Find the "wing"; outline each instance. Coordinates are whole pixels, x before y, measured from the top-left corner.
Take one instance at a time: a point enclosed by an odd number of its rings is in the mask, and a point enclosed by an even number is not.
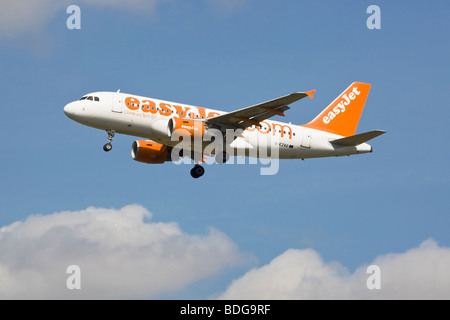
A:
[[[284,111],[290,109],[288,105],[307,96],[308,96],[312,99],[315,90],[302,93],[299,92],[290,94],[282,97],[245,108],[241,109],[218,116],[205,120],[206,124],[218,125],[219,127],[232,128],[240,128],[244,129],[249,126],[254,125],[260,125],[260,122],[275,115],[285,116]]]

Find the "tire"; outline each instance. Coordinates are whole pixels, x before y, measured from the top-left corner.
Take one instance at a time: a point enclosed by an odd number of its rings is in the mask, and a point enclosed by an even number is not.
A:
[[[196,165],[197,166],[193,166],[195,167],[191,169],[190,173],[192,177],[196,179],[204,175],[205,170],[202,166],[198,165]]]
[[[110,143],[105,144],[103,147],[103,149],[105,152],[109,152],[112,148],[112,144]]]

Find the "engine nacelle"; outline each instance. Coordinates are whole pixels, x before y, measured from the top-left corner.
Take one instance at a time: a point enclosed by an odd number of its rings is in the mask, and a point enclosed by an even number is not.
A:
[[[168,138],[170,138],[172,134],[171,127],[171,123],[172,119],[158,119],[152,123],[151,128],[152,132],[157,135],[161,137]]]
[[[199,137],[203,137],[207,128],[205,124],[201,122],[189,119],[173,118],[168,119],[161,119],[157,120],[152,124],[151,129],[153,133],[158,135],[163,138],[171,138],[175,132],[178,136],[194,138]]]
[[[155,142],[150,140],[137,140],[133,142],[131,153],[132,158],[137,161],[150,164],[158,164],[163,163],[167,161],[171,161],[170,154],[168,146],[161,144]]]
[[[197,121],[187,119],[175,118],[171,118],[168,124],[171,137],[175,131],[176,131],[179,136],[195,138],[193,137],[203,137],[205,133],[206,129],[206,125],[204,123]]]

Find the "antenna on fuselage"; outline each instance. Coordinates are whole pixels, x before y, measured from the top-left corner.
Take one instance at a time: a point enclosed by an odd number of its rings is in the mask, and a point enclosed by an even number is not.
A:
[[[118,89],[117,92],[118,94],[120,91],[120,89]]]

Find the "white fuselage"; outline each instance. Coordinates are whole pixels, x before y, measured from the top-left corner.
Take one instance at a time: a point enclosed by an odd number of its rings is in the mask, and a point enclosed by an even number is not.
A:
[[[196,120],[200,121],[220,115],[227,112],[183,104],[117,92],[96,92],[86,95],[97,98],[92,100],[87,99],[71,102],[65,106],[64,111],[68,117],[84,125],[104,130],[113,130],[118,133],[145,138],[170,146],[174,146],[179,142],[160,134],[158,128],[159,124],[165,122],[172,117]],[[280,159],[308,158],[340,156],[371,152],[372,148],[367,142],[356,146],[338,146],[330,143],[331,140],[342,138],[342,136],[306,127],[275,121],[265,120],[261,122],[261,127],[252,126],[244,130],[241,136],[236,139],[229,145],[237,155],[244,154],[248,156],[267,157],[267,149],[278,148],[278,155]]]

